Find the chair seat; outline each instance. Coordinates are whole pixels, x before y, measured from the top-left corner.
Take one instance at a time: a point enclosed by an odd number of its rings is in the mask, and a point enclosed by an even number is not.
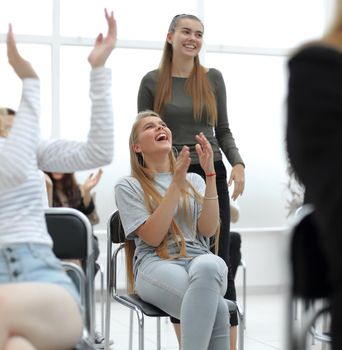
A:
[[[169,316],[168,314],[156,307],[151,304],[144,302],[138,295],[134,294],[125,294],[127,295],[123,295],[117,296],[115,297],[117,301],[123,303],[127,306],[127,303],[138,306],[142,310],[144,314],[150,317],[165,317]],[[228,300],[226,298],[227,306],[228,304],[228,309],[230,313],[238,311],[238,307],[236,303],[234,301]]]
[[[132,307],[136,306],[141,309],[143,313],[147,316],[152,317],[165,317],[169,316],[168,314],[156,307],[151,304],[144,302],[138,295],[134,294],[127,294],[123,295],[119,295],[115,296],[115,298],[118,302],[122,303],[127,306],[131,305]]]

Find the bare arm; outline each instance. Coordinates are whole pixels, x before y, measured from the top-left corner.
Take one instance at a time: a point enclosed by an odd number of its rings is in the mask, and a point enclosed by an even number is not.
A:
[[[10,24],[7,36],[7,52],[8,60],[18,77],[23,81],[23,85],[21,101],[12,126],[7,137],[0,139],[0,188],[3,189],[19,185],[27,178],[27,168],[34,158],[39,138],[40,93],[40,85],[37,76],[30,63],[21,57],[17,49],[11,25]]]
[[[196,150],[199,158],[200,164],[203,170],[206,175],[211,175],[206,177],[206,185],[205,194],[203,202],[202,210],[197,224],[199,233],[207,237],[214,235],[219,224],[219,207],[217,191],[216,184],[216,177],[214,168],[213,157],[213,152],[210,144],[202,132],[195,137],[199,143],[196,146]]]

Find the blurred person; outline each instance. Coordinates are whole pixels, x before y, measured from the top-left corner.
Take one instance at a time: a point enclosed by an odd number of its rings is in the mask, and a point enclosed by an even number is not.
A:
[[[341,101],[342,91],[342,0],[336,0],[335,20],[322,38],[305,44],[297,49],[291,56],[288,62],[289,76],[287,106],[287,126],[286,133],[287,149],[290,161],[294,171],[300,182],[305,187],[305,202],[312,204],[315,210],[313,216],[319,232],[320,244],[328,266],[327,276],[331,286],[332,292],[329,298],[331,309],[332,350],[342,350],[342,233],[342,184],[341,180],[342,168],[342,158],[339,153],[342,148],[342,105]]]
[[[60,262],[54,255],[52,249],[52,241],[47,231],[43,207],[42,180],[40,169],[47,171],[69,171],[83,170],[106,165],[111,162],[113,153],[113,120],[111,100],[111,72],[103,66],[116,44],[116,23],[112,13],[105,12],[108,28],[108,36],[99,35],[88,59],[91,66],[91,90],[92,107],[91,128],[86,142],[59,140],[42,140],[39,136],[40,92],[40,83],[37,75],[29,62],[22,58],[17,49],[11,25],[7,35],[7,52],[9,63],[23,83],[21,101],[17,112],[13,119],[1,134],[0,141],[0,305],[1,312],[0,331],[0,349],[9,350],[19,349],[24,350],[44,349],[49,350],[70,350],[80,341],[83,328],[79,297],[76,287],[65,272]],[[98,124],[105,124],[106,128],[98,128]],[[4,124],[1,116],[2,131]],[[5,120],[9,121],[6,113]]]

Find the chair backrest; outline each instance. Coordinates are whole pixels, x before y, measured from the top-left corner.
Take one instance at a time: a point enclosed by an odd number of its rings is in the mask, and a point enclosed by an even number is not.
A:
[[[312,207],[307,207],[302,210],[298,223],[294,226],[291,239],[290,253],[292,280],[292,291],[295,296],[310,299],[324,298],[330,296],[332,291],[328,276],[327,261],[322,248],[319,230],[315,221],[315,213]]]
[[[111,237],[112,244],[113,243],[124,243],[125,241],[125,236],[124,231],[120,218],[119,212],[117,209],[111,216],[108,224],[109,226],[109,230]]]
[[[66,211],[61,208],[50,208],[53,210],[47,210],[45,215],[48,231],[54,243],[53,248],[54,252],[59,259],[87,259],[88,254],[87,228],[84,221],[73,211]]]

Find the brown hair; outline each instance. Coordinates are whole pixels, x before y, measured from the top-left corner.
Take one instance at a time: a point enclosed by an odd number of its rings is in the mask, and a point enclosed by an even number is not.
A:
[[[131,168],[131,176],[138,180],[143,190],[145,204],[149,212],[153,213],[156,208],[160,203],[162,199],[162,195],[159,193],[154,184],[154,175],[149,169],[145,167],[143,160],[140,153],[136,153],[133,148],[134,144],[136,144],[138,136],[138,128],[142,119],[151,116],[152,116],[162,119],[158,114],[152,111],[143,111],[138,114],[135,122],[132,127],[131,133],[129,139],[130,158]],[[186,252],[185,241],[180,229],[173,218],[171,223],[169,233],[156,249],[156,253],[163,259],[167,259],[170,258],[167,245],[169,234],[171,236],[178,246],[180,251],[178,257],[182,257],[186,256]],[[132,264],[135,247],[133,240],[126,240],[125,244],[128,290],[133,292],[134,286],[133,268]],[[186,218],[190,218],[189,211],[189,200],[190,193],[194,196],[197,201],[202,201],[202,197],[195,189],[190,182],[186,181],[186,188],[182,190],[179,208],[183,208],[183,214]],[[174,172],[176,160],[172,150],[169,152],[170,166],[170,173]]]
[[[65,195],[68,200],[68,206],[74,208],[79,207],[82,198],[80,190],[77,182],[74,173],[64,173],[62,178],[59,180],[54,179],[53,174],[48,172],[46,174],[49,176],[53,184],[53,207],[58,207],[63,206],[59,194],[59,190]]]
[[[200,63],[198,55],[194,59],[194,67],[189,77],[187,78],[185,86],[186,92],[193,98],[193,115],[196,120],[202,118],[203,108],[205,108],[209,116],[210,121],[213,125],[217,125],[217,109],[216,100],[205,69]],[[159,66],[157,77],[157,84],[154,105],[154,109],[157,113],[162,114],[164,106],[171,98],[172,86],[172,69],[173,49],[171,44],[166,39],[164,46],[161,62]],[[186,18],[200,22],[204,28],[203,24],[199,18],[193,15],[186,14],[182,14],[174,17],[171,22],[168,33],[174,33],[179,23],[179,21]]]

